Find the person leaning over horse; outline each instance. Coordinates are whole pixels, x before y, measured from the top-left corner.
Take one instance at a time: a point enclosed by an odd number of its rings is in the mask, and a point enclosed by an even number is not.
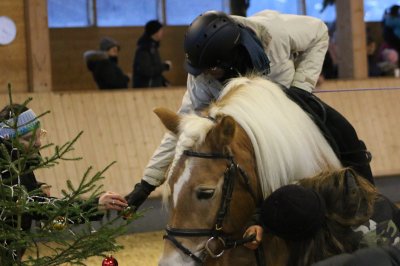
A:
[[[217,99],[225,82],[229,79],[251,72],[255,72],[281,85],[291,99],[297,102],[303,109],[314,117],[315,122],[319,125],[344,166],[351,166],[372,183],[373,179],[369,163],[369,157],[364,144],[358,138],[354,129],[348,121],[336,111],[324,103],[312,94],[320,73],[329,42],[328,30],[323,21],[312,17],[295,15],[281,14],[275,11],[266,10],[247,18],[235,16],[229,16],[222,12],[208,11],[196,18],[190,25],[185,35],[184,48],[186,55],[185,67],[188,73],[187,84],[187,90],[183,98],[179,113],[198,112],[208,107],[213,100]],[[132,192],[125,197],[130,205],[137,209],[155,188],[163,183],[166,170],[173,158],[176,141],[176,137],[170,133],[166,133],[160,145],[153,155],[145,169],[141,182],[136,184]]]

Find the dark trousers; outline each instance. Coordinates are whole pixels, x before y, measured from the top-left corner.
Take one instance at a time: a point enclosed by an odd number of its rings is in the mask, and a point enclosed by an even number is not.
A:
[[[350,167],[374,185],[374,180],[370,166],[371,156],[366,147],[363,141],[359,139],[354,128],[346,118],[333,108],[331,107],[313,94],[297,88],[293,87],[289,89],[285,89],[287,95],[301,107],[305,111],[310,114],[314,121],[319,127],[337,155],[343,166]]]

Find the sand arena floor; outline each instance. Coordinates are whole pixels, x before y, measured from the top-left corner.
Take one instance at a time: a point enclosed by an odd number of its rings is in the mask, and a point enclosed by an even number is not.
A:
[[[162,252],[163,245],[163,241],[162,237],[164,233],[163,231],[156,231],[158,232],[140,233],[130,234],[121,236],[116,239],[118,243],[124,246],[125,248],[112,255],[117,259],[119,266],[148,266],[157,265],[160,256]],[[103,257],[92,257],[87,259],[84,263],[89,266],[102,266]],[[41,246],[40,252],[44,254],[47,252],[45,247]],[[62,266],[69,266],[73,264],[65,264]]]

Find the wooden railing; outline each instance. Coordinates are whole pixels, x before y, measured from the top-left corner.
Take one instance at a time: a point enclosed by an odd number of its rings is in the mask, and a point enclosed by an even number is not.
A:
[[[93,166],[93,172],[102,169],[112,162],[117,161],[105,174],[106,178],[102,181],[106,190],[112,190],[124,194],[129,192],[135,183],[140,180],[144,167],[166,131],[152,111],[153,107],[164,106],[176,111],[179,107],[185,88],[165,88],[163,89],[141,90],[101,91],[58,93],[17,93],[13,95],[14,102],[22,102],[28,97],[33,97],[33,101],[28,105],[38,114],[48,110],[52,112],[42,118],[42,126],[50,132],[44,140],[44,144],[50,142],[60,145],[74,138],[80,131],[84,132],[76,144],[71,156],[84,157],[78,162],[63,161],[55,167],[38,171],[37,178],[52,185],[52,191],[55,196],[59,195],[60,189],[65,188],[65,180],[70,179],[73,183],[77,184],[89,166]],[[400,142],[399,138],[400,126],[400,89],[352,90],[347,89],[358,86],[348,81],[340,85],[346,90],[332,92],[322,89],[317,95],[344,115],[355,127],[361,139],[365,141],[373,156],[372,166],[373,172],[377,177],[382,176],[400,174]],[[7,95],[0,94],[0,105],[4,106],[8,101]],[[385,84],[380,84],[383,88],[396,86]],[[45,150],[42,155],[49,155],[51,150]],[[159,195],[159,190],[153,196]]]

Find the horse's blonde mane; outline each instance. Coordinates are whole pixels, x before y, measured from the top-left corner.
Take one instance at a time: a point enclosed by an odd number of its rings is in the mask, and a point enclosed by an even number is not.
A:
[[[326,168],[339,168],[340,164],[333,151],[314,123],[300,107],[289,99],[278,85],[261,77],[251,76],[232,79],[224,88],[218,100],[210,106],[209,114],[212,118],[221,115],[231,115],[246,132],[252,143],[256,155],[258,172],[264,196],[268,195],[274,190],[295,180],[313,175]],[[171,165],[167,180],[169,179],[177,162],[181,156],[184,150],[193,148],[203,143],[207,134],[214,124],[211,120],[192,114],[183,117],[179,127],[180,131],[174,159]],[[164,198],[169,194],[165,191]]]
[[[340,167],[340,163],[329,145],[311,118],[296,104],[289,99],[278,85],[261,77],[251,76],[232,79],[225,87],[218,100],[211,107],[209,111],[211,116],[216,116],[221,114],[230,115],[241,125],[251,140],[256,155],[258,172],[264,196],[266,196],[279,187],[298,179],[311,176],[324,169]]]

